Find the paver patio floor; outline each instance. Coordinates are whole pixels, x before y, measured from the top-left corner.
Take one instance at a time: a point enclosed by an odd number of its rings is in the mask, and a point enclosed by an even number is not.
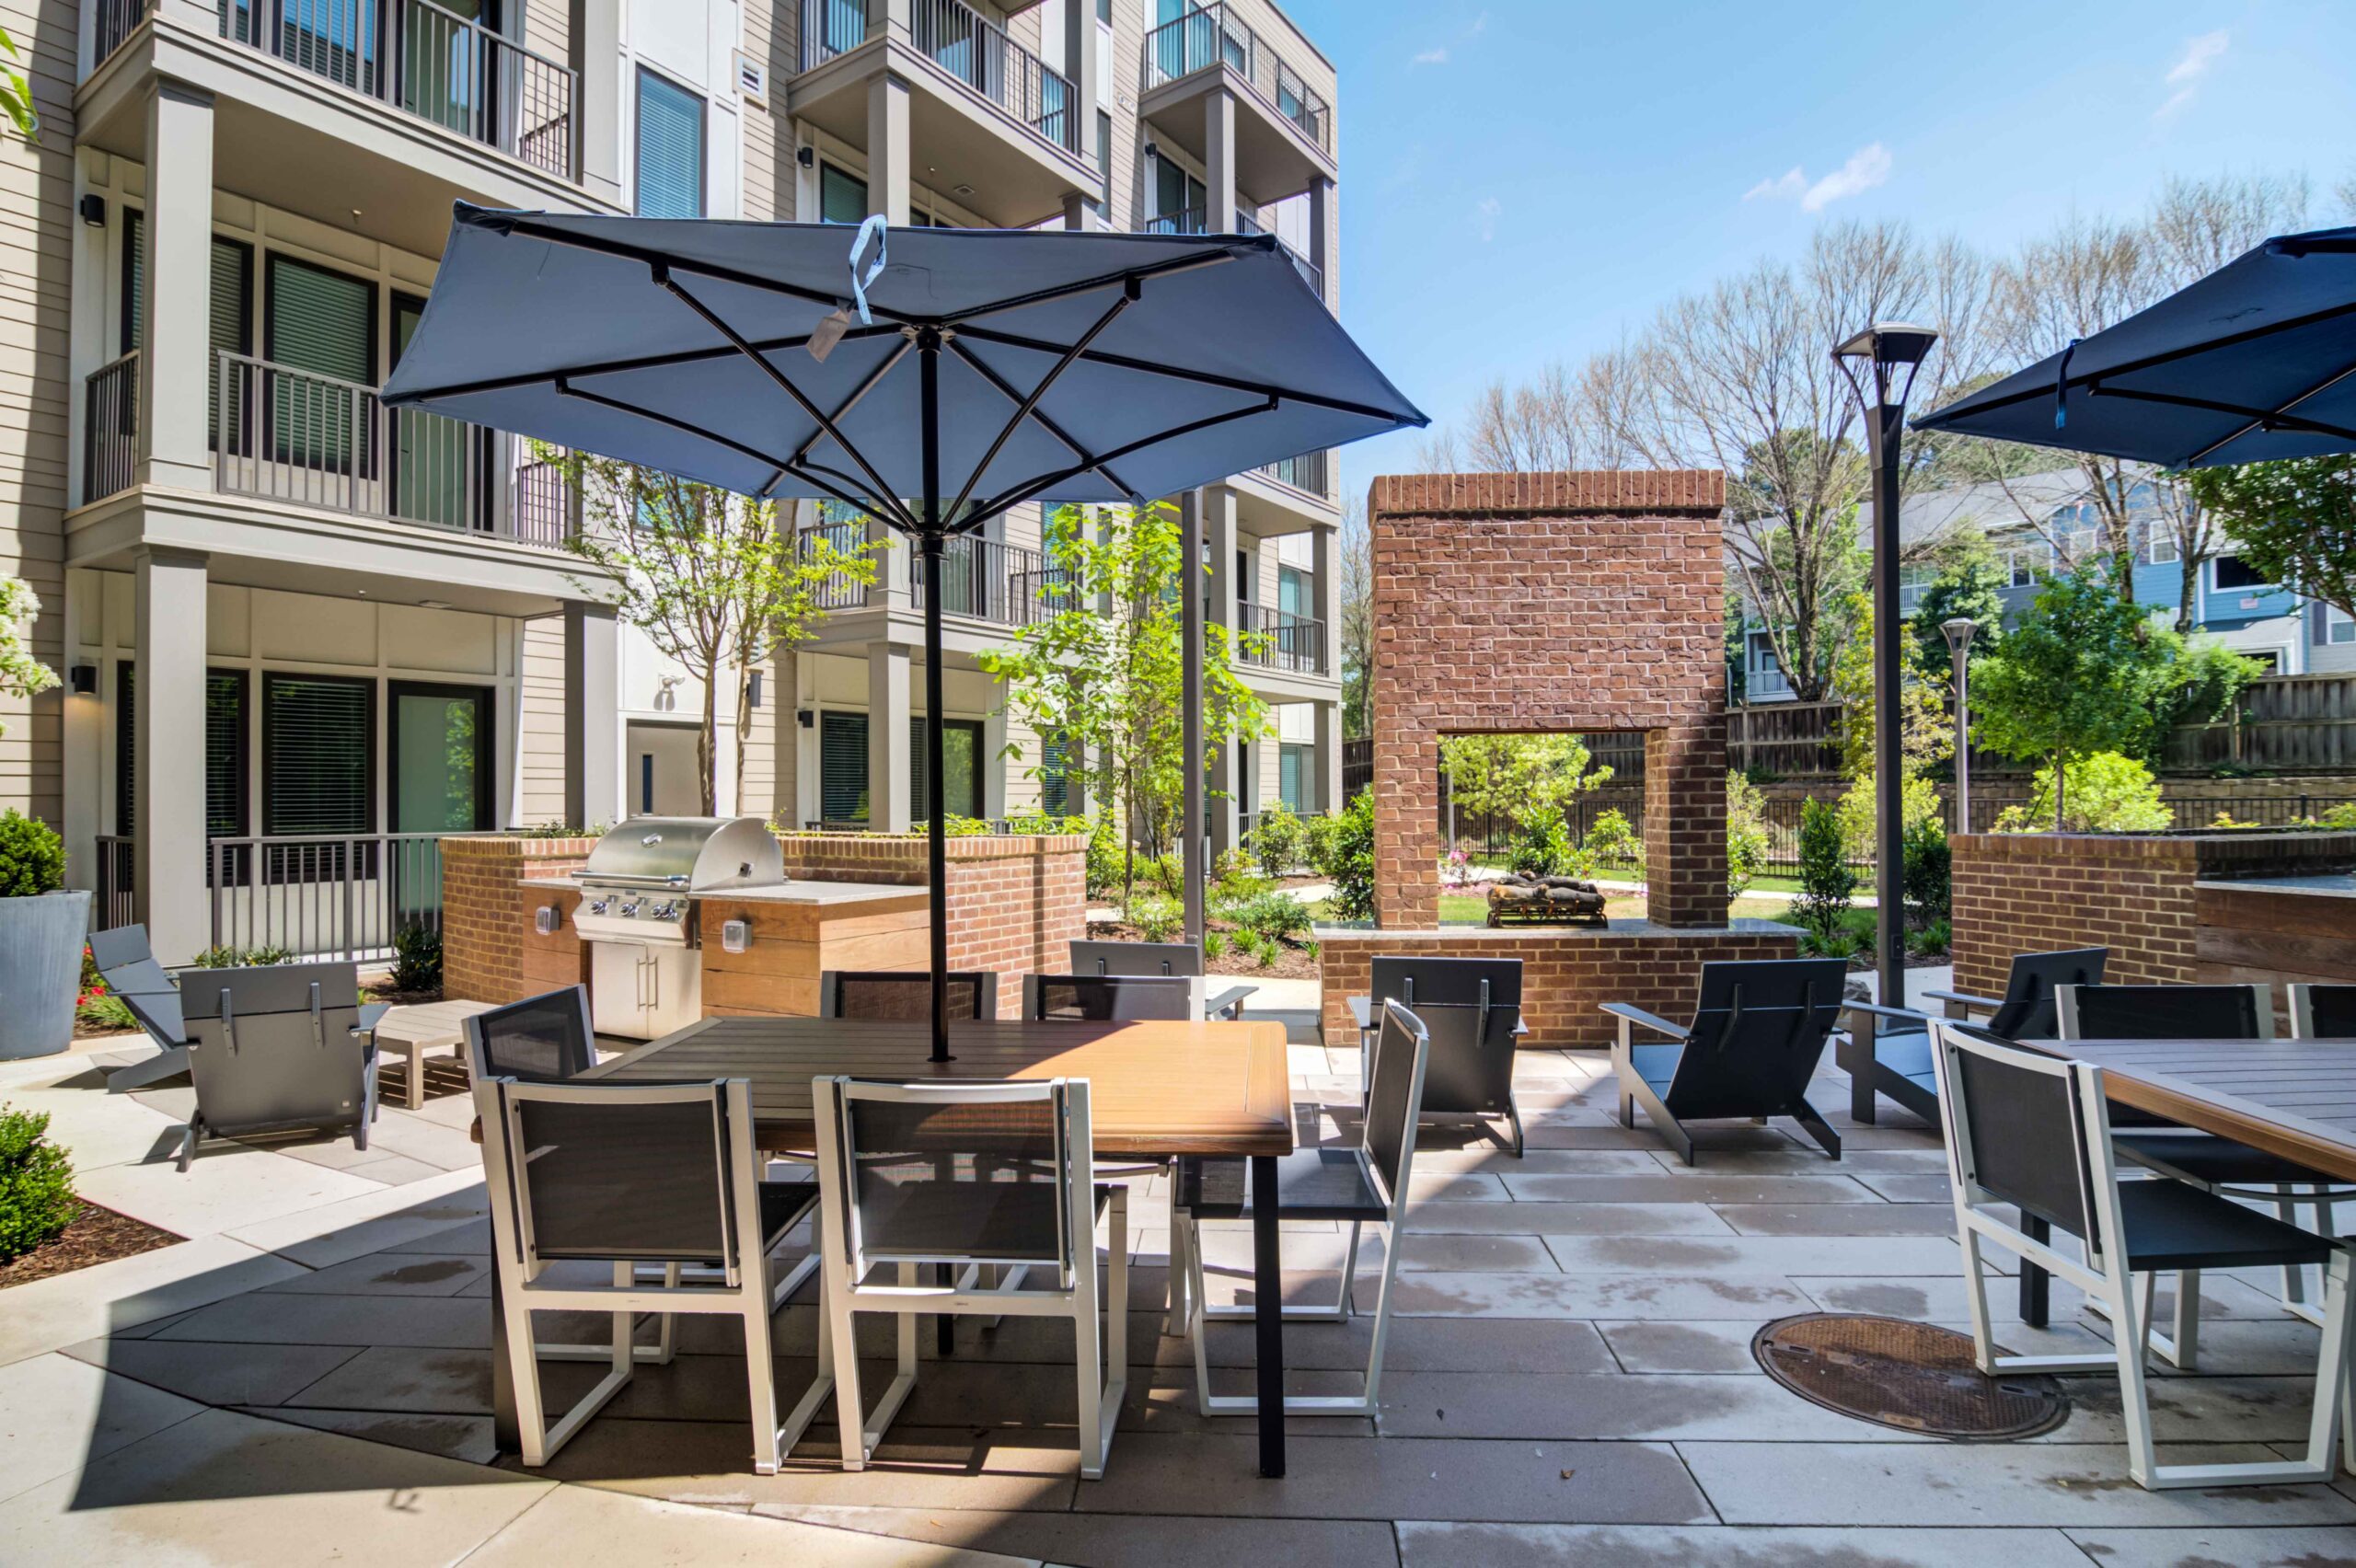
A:
[[[1248,1423],[1195,1415],[1190,1346],[1161,1333],[1167,1193],[1158,1178],[1132,1191],[1131,1385],[1104,1482],[1078,1479],[1068,1332],[1043,1320],[962,1321],[952,1358],[932,1355],[872,1470],[837,1470],[829,1414],[779,1476],[751,1475],[741,1359],[724,1321],[682,1319],[677,1361],[640,1369],[632,1385],[542,1472],[490,1464],[487,1237],[479,1176],[459,1154],[468,1105],[455,1081],[436,1081],[422,1113],[387,1107],[375,1159],[341,1161],[323,1146],[211,1149],[186,1178],[148,1158],[176,1090],[110,1101],[80,1060],[0,1070],[0,1098],[51,1110],[112,1204],[196,1235],[189,1245],[0,1294],[0,1561],[98,1557],[208,1562],[577,1560],[585,1562],[769,1557],[856,1564],[945,1562],[959,1551],[1064,1564],[1799,1563],[1882,1565],[2356,1562],[2356,1484],[2148,1494],[2128,1482],[2117,1393],[2109,1378],[2070,1378],[2070,1420],[2028,1444],[1949,1445],[1852,1421],[1793,1397],[1756,1370],[1748,1343],[1761,1323],[1796,1311],[1855,1309],[1958,1322],[1964,1313],[1940,1158],[1932,1133],[1892,1107],[1878,1128],[1851,1128],[1845,1083],[1829,1066],[1815,1097],[1851,1144],[1838,1165],[1773,1126],[1705,1131],[1698,1167],[1677,1165],[1646,1127],[1619,1128],[1607,1065],[1598,1055],[1527,1051],[1518,1066],[1530,1151],[1519,1161],[1478,1132],[1426,1130],[1378,1421],[1294,1418],[1289,1476],[1260,1481]],[[2203,1373],[2154,1379],[2156,1432],[2187,1458],[2243,1458],[2304,1443],[2316,1331],[2281,1312],[2269,1276],[2204,1278]],[[1355,1391],[1372,1324],[1288,1325],[1288,1358],[1299,1390]],[[1292,1059],[1305,1136],[1342,1137],[1357,1053],[1296,1043]],[[2099,1349],[2105,1331],[2057,1281],[2050,1330],[2020,1326],[2008,1278],[1991,1287],[2008,1346]],[[1294,1225],[1286,1235],[1288,1296],[1329,1298],[1346,1238],[1333,1225]],[[777,1379],[789,1401],[813,1373],[817,1316],[807,1294],[779,1314]],[[1247,1232],[1214,1227],[1205,1247],[1217,1296],[1249,1300]],[[1212,1327],[1214,1373],[1240,1389],[1253,1354],[1248,1322]],[[595,1376],[588,1366],[550,1364],[546,1380],[560,1403]],[[1383,1241],[1362,1242],[1357,1302],[1370,1313]],[[872,1320],[861,1333],[881,1389],[890,1326]]]

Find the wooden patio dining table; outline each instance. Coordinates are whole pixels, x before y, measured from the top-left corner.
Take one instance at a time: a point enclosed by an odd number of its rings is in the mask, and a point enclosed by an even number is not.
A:
[[[2081,1041],[2021,1043],[2102,1067],[2107,1100],[2242,1142],[2339,1181],[2356,1182],[2356,1040],[2177,1041]],[[2048,1313],[2048,1274],[2025,1262],[2021,1274],[2021,1317],[2031,1326],[2044,1326]],[[2030,1232],[2043,1239],[2046,1228],[2040,1221]]]
[[[950,1024],[951,1062],[931,1063],[929,1022],[750,1017],[705,1020],[592,1068],[589,1080],[671,1082],[736,1078],[749,1081],[759,1145],[768,1151],[808,1150],[815,1138],[813,1078],[842,1075],[910,1083],[940,1078],[1084,1078],[1090,1081],[1094,1153],[1124,1160],[1189,1155],[1249,1159],[1253,1191],[1273,1193],[1276,1159],[1293,1150],[1294,1133],[1285,1028],[1274,1022],[973,1020]],[[1284,1475],[1282,1292],[1275,1204],[1254,1205],[1253,1236],[1257,1392],[1263,1416],[1259,1423],[1260,1472],[1272,1478]],[[513,1451],[514,1431],[504,1345],[497,1342],[502,1317],[493,1308],[496,1435],[502,1451]]]

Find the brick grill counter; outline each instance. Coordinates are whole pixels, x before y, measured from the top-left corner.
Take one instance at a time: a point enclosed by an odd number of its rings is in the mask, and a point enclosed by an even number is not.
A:
[[[1319,928],[1325,1038],[1331,1046],[1356,1043],[1346,998],[1369,994],[1371,959],[1379,955],[1520,959],[1523,963],[1523,1015],[1530,1032],[1521,1042],[1527,1048],[1607,1047],[1616,1036],[1616,1021],[1598,1009],[1603,1002],[1627,1002],[1682,1023],[1691,1017],[1697,995],[1700,965],[1704,962],[1787,958],[1797,956],[1797,928],[1764,920],[1736,920],[1718,929],[1670,928],[1642,920],[1618,919],[1605,928],[1443,928],[1418,930]]]

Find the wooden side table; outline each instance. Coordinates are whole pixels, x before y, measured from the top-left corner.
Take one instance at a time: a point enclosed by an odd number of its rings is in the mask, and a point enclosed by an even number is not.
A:
[[[463,1061],[464,1026],[466,1019],[492,1009],[495,1004],[465,1000],[447,1000],[440,1002],[393,1007],[377,1024],[374,1032],[378,1053],[379,1073],[387,1055],[397,1052],[405,1057],[407,1070],[405,1105],[411,1111],[421,1109],[423,1102],[422,1061],[427,1051],[449,1050]]]

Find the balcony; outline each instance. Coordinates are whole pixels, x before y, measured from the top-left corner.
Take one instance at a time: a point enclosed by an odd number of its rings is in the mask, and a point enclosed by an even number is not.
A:
[[[1294,674],[1321,676],[1329,673],[1325,659],[1325,623],[1318,619],[1246,602],[1238,604],[1238,629],[1242,634],[1240,658],[1244,664]]]
[[[1158,132],[1200,161],[1208,151],[1204,100],[1214,88],[1229,89],[1236,99],[1235,180],[1240,197],[1258,206],[1305,189],[1312,178],[1335,176],[1331,106],[1223,0],[1217,0],[1148,32],[1143,44],[1139,112]]]
[[[1047,565],[1038,549],[962,535],[946,541],[942,560],[943,614],[1013,628],[1034,624],[1055,613],[1065,602],[1057,586],[1065,574]],[[815,594],[819,608],[835,612],[887,606],[893,595],[879,569],[877,583],[870,587],[843,576],[828,581]],[[865,547],[866,526],[860,522],[825,522],[800,531],[805,555],[813,542],[821,539],[846,555]],[[920,613],[928,598],[918,563],[911,558],[908,605]]]
[[[514,444],[504,433],[428,412],[385,409],[373,387],[225,352],[219,353],[211,391],[214,489],[219,493],[558,549],[565,548],[573,528],[570,491],[560,473],[549,464],[513,462]],[[134,351],[93,373],[86,381],[83,503],[87,506],[137,483],[140,355]]]
[[[1263,466],[1253,471],[1271,479],[1324,501],[1330,498],[1331,453],[1325,450],[1318,450]]]
[[[957,0],[910,0],[907,37],[870,16],[865,0],[801,0],[801,59],[789,96],[790,111],[869,155],[872,171],[878,149],[869,146],[868,83],[886,70],[909,85],[909,167],[925,171],[922,183],[1001,226],[1026,226],[1057,214],[1068,192],[1101,195],[1102,177],[1090,164],[1092,127],[1069,81],[1011,38],[998,22]]]
[[[1202,207],[1190,207],[1156,214],[1144,221],[1141,232],[1161,235],[1193,236],[1209,233],[1207,210]],[[1284,254],[1321,300],[1324,298],[1322,270],[1280,237],[1279,245]],[[1249,211],[1239,207],[1236,216],[1237,232],[1246,235],[1261,235],[1270,233]]]

